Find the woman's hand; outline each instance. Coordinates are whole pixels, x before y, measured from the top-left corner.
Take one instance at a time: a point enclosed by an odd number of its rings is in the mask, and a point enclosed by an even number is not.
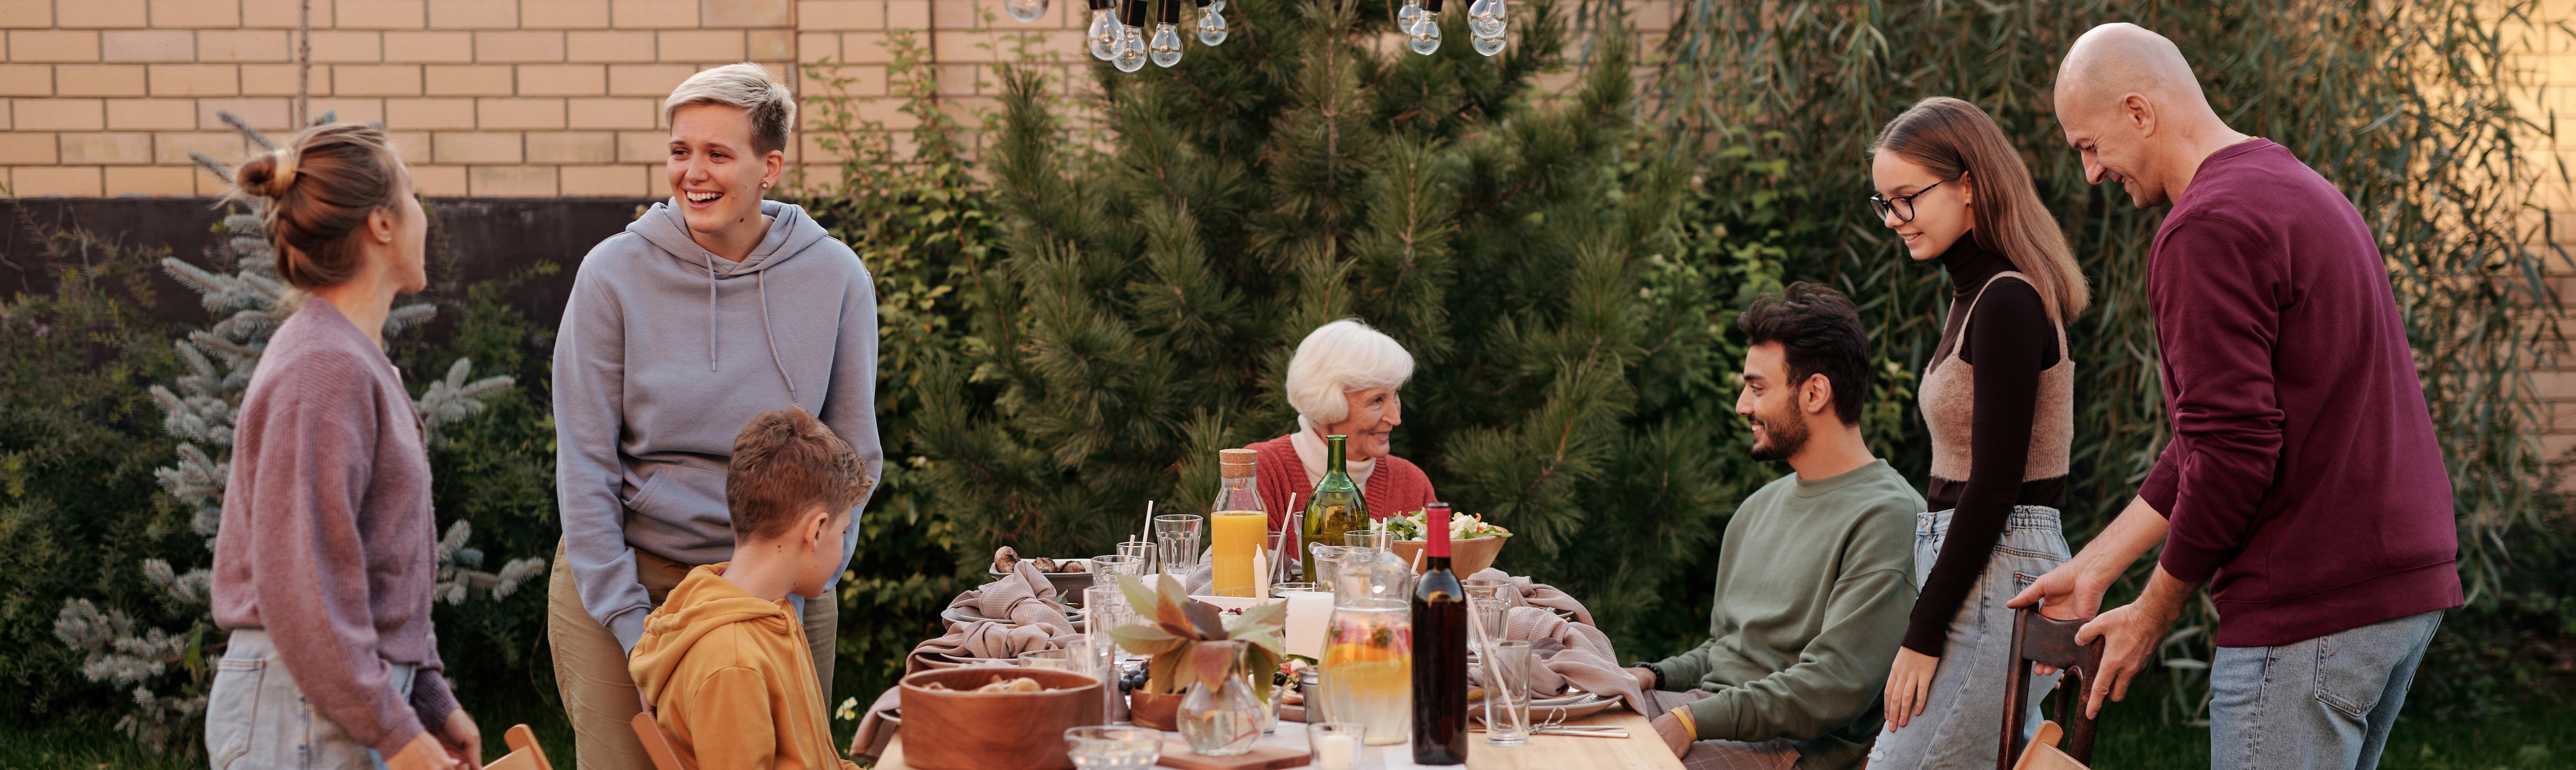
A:
[[[1928,702],[1928,690],[1941,658],[1923,654],[1910,648],[1900,647],[1885,687],[1883,702],[1884,716],[1888,723],[1898,728],[1905,727],[1912,717],[1922,713]]]
[[[461,707],[449,713],[438,738],[445,752],[466,770],[482,770],[481,753],[483,744],[478,725]]]
[[[1674,714],[1667,712],[1656,717],[1651,723],[1653,729],[1677,758],[1687,754],[1691,743],[1689,733]]]
[[[457,761],[442,749],[438,739],[424,731],[405,744],[395,755],[383,757],[387,770],[453,770],[458,767]]]

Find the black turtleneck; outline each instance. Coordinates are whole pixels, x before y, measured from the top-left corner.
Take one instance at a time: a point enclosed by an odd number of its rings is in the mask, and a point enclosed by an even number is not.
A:
[[[1952,304],[1926,377],[1957,347],[1961,360],[1973,365],[1974,408],[1970,480],[1931,478],[1929,501],[1933,510],[1951,509],[1954,513],[1938,556],[1923,585],[1903,645],[1936,658],[1943,652],[1949,627],[1986,566],[2015,504],[2062,507],[2065,477],[2024,482],[2041,373],[2059,361],[2057,331],[2037,290],[2025,280],[1988,281],[2015,267],[2007,257],[1978,246],[1966,236],[1939,258],[1952,282]],[[1958,333],[1973,306],[1975,316],[1965,340]]]

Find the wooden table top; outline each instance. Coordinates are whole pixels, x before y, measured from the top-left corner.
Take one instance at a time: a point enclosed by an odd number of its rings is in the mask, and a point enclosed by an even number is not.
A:
[[[1616,725],[1628,728],[1629,737],[1625,740],[1536,734],[1523,746],[1495,746],[1482,742],[1483,733],[1473,733],[1467,770],[1560,770],[1567,768],[1610,770],[1680,770],[1681,764],[1657,737],[1647,718],[1624,708],[1567,722],[1576,725]],[[1378,770],[1420,767],[1411,763],[1409,745],[1369,746],[1358,767]],[[1282,721],[1277,732],[1263,737],[1262,743],[1305,748],[1304,723]],[[898,733],[877,766],[878,770],[911,770],[903,759],[902,736]],[[1177,739],[1178,732],[1165,734]]]

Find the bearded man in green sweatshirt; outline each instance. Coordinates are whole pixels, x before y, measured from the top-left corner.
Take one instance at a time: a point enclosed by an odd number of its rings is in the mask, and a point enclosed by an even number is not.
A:
[[[1737,409],[1754,433],[1753,457],[1784,460],[1795,471],[1768,484],[1744,501],[1727,525],[1717,565],[1710,640],[1689,652],[1630,669],[1652,701],[1653,726],[1688,768],[1834,769],[1860,767],[1881,723],[1880,695],[1917,595],[1911,580],[1916,518],[1927,506],[1910,484],[1867,449],[1857,423],[1869,376],[1867,335],[1850,300],[1829,287],[1797,282],[1780,294],[1761,296],[1738,320],[1749,339]]]

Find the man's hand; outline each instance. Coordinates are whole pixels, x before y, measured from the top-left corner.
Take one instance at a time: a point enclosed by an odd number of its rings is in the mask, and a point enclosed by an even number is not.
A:
[[[445,752],[466,770],[482,770],[482,741],[477,724],[461,707],[448,714],[438,738]]]
[[[1691,742],[1688,731],[1671,712],[1667,712],[1655,718],[1650,724],[1676,758],[1684,756],[1688,753]]]
[[[1883,702],[1884,716],[1888,723],[1898,728],[1904,727],[1913,716],[1922,714],[1928,702],[1928,690],[1940,661],[1939,657],[1926,655],[1910,648],[1900,647],[1885,687]]]
[[[1653,670],[1640,666],[1626,669],[1636,680],[1640,691],[1653,691],[1657,689],[1655,685],[1656,675]]]
[[[2151,578],[2148,588],[2135,603],[2105,612],[2078,630],[2074,640],[2079,644],[2088,644],[2097,639],[2104,640],[2104,653],[2100,671],[2091,677],[2086,711],[2088,718],[2098,718],[2100,707],[2106,696],[2111,700],[2123,700],[2130,680],[2152,655],[2156,646],[2177,619],[2184,603],[2198,587],[2171,576],[2159,567]]]
[[[454,770],[458,767],[455,759],[441,748],[437,739],[424,731],[405,744],[396,754],[383,758],[388,770]]]

